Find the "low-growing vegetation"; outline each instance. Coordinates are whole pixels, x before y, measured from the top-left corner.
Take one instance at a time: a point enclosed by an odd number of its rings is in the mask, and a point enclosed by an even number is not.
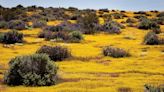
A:
[[[109,46],[105,47],[103,49],[103,55],[106,56],[110,56],[116,58],[125,57],[130,56],[129,52],[126,51],[120,48],[113,47]]]
[[[12,59],[11,59],[9,63],[9,67],[10,67],[8,71],[5,75],[4,79],[4,83],[8,85],[15,86],[19,85],[32,86],[47,86],[54,85],[56,82],[57,74],[56,76],[57,70],[57,66],[56,66],[50,61],[49,57],[45,54],[32,54],[34,55],[19,56]]]
[[[23,41],[23,34],[18,32],[17,30],[13,30],[9,31],[5,33],[1,33],[0,38],[1,41],[0,42],[7,44],[11,44],[24,42]]]
[[[65,59],[70,57],[71,56],[71,52],[65,47],[57,46],[53,47],[49,46],[44,45],[46,46],[42,46],[39,50],[38,49],[36,53],[43,53],[49,55],[50,58],[54,61],[61,61]]]

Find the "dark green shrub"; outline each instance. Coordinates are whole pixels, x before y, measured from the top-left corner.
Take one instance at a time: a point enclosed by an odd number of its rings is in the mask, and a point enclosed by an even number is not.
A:
[[[103,49],[103,55],[106,56],[110,56],[115,58],[126,57],[131,55],[126,51],[120,48],[110,47],[112,46],[108,46],[104,48]]]
[[[143,86],[145,87],[145,92],[164,92],[164,86],[155,87],[147,84]]]
[[[144,38],[144,44],[151,45],[155,45],[159,44],[159,41],[158,36],[153,32],[151,31],[147,33]]]
[[[24,21],[18,20],[12,20],[8,22],[8,28],[11,29],[21,30],[26,29],[26,25]]]
[[[160,28],[160,26],[155,22],[148,19],[145,19],[141,21],[138,26],[139,29],[145,29],[146,30],[156,28]]]
[[[81,32],[85,33],[86,34],[92,34],[98,31],[98,27],[99,23],[97,15],[94,13],[89,13],[84,16],[78,19],[77,22],[80,26],[81,30]]]
[[[43,46],[35,53],[44,53],[48,55],[49,55],[50,58],[54,61],[61,61],[65,59],[65,58],[69,58],[71,55],[70,51],[65,47],[57,46],[53,47],[49,46]]]
[[[18,32],[19,31],[13,30],[11,31],[10,31],[6,33],[4,33],[3,42],[3,43],[10,44],[19,43],[23,42],[23,34]]]
[[[83,38],[82,34],[80,34],[82,33],[78,31],[74,31],[70,33],[69,33],[68,37],[69,35],[69,42],[80,42]]]
[[[4,83],[7,83],[5,84],[15,86],[17,85],[34,86],[48,86],[52,85],[56,83],[56,79],[57,67],[50,61],[49,57],[45,54],[33,54],[35,55],[19,56],[14,58],[10,60],[9,67],[10,67],[4,78]]]
[[[3,21],[0,21],[0,28],[7,28],[7,22]]]

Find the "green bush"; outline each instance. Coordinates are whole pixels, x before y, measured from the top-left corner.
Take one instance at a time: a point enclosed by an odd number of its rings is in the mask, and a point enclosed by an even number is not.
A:
[[[43,46],[35,53],[44,53],[48,55],[50,55],[48,56],[52,59],[50,60],[57,61],[61,61],[65,59],[65,58],[69,58],[71,55],[70,51],[65,47],[57,46],[53,47],[49,46]]]
[[[162,12],[158,14],[157,17],[164,17],[164,12]]]
[[[4,39],[4,33],[0,33],[0,42],[2,43]]]
[[[10,60],[9,67],[10,67],[8,71],[5,75],[4,79],[4,83],[6,83],[8,85],[17,86],[17,85],[34,86],[47,86],[52,85],[56,83],[56,79],[57,75],[56,76],[57,71],[57,67],[50,61],[49,57],[45,54],[33,54],[35,55],[19,56],[14,58]]]
[[[80,34],[82,33],[78,31],[74,31],[70,33],[69,33],[68,37],[69,35],[69,42],[80,42],[83,38],[82,34]]]
[[[4,32],[3,41],[1,42],[8,44],[20,43],[23,42],[23,34],[18,32],[19,31],[13,30],[10,31],[5,33]]]
[[[120,27],[116,24],[112,22],[109,22],[105,23],[103,26],[102,24],[101,30],[102,30],[111,34],[120,34],[121,32]]]
[[[136,20],[132,18],[128,18],[126,21],[126,23],[136,23],[137,21]]]
[[[93,34],[98,31],[99,22],[98,19],[97,15],[94,13],[89,13],[85,15],[85,16],[78,18],[77,23],[80,25],[81,31],[82,32],[86,34]]]
[[[34,21],[32,27],[35,28],[39,28],[43,27],[47,25],[46,21]]]
[[[140,29],[145,29],[146,30],[156,28],[160,28],[160,26],[155,22],[148,19],[145,19],[141,21],[138,27]]]
[[[157,34],[158,34],[162,32],[160,28],[152,28],[152,31]]]
[[[147,84],[143,86],[145,87],[145,92],[164,92],[164,86],[155,87]]]
[[[8,22],[8,28],[11,29],[21,30],[26,29],[26,25],[24,21],[18,20],[12,20]]]
[[[110,47],[112,46],[108,46],[104,48],[103,49],[103,55],[106,56],[110,56],[115,58],[126,57],[131,55],[126,51],[120,48]]]
[[[0,21],[0,28],[7,28],[7,22],[3,21]]]
[[[158,36],[153,32],[152,31],[148,32],[145,36],[144,39],[143,43],[144,41],[144,44],[151,45],[155,45],[159,44],[159,40]]]

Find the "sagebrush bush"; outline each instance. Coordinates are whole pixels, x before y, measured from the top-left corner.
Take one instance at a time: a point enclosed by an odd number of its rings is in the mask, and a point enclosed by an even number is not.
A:
[[[56,76],[57,71],[57,67],[51,62],[48,56],[49,55],[43,54],[32,54],[34,55],[19,56],[14,58],[10,60],[9,65],[9,69],[7,73],[5,74],[4,79],[4,83],[6,83],[8,85],[17,86],[17,85],[34,86],[49,86],[55,84],[56,82],[57,74]]]
[[[111,34],[120,34],[121,32],[120,28],[115,24],[111,22],[109,22],[105,23],[103,26],[102,24],[101,30],[102,30]]]
[[[69,33],[68,37],[69,35],[69,42],[80,42],[83,38],[82,33],[78,31],[74,31],[70,33]]]
[[[126,21],[126,23],[136,23],[137,21],[136,20],[132,18],[128,18]]]
[[[152,31],[157,34],[158,34],[162,32],[160,28],[152,28]]]
[[[144,39],[143,43],[144,41],[144,44],[151,45],[155,45],[159,44],[159,40],[158,36],[153,32],[152,31],[148,32],[145,36]]]
[[[93,34],[98,31],[98,27],[99,23],[97,15],[94,13],[89,13],[84,16],[78,19],[77,22],[80,26],[81,32],[82,32],[86,34]]]
[[[33,21],[32,27],[35,28],[41,28],[47,25],[48,24],[44,21],[38,21],[40,20],[36,21]]]
[[[2,43],[4,39],[4,33],[0,33],[0,42]]]
[[[11,31],[4,33],[3,40],[2,42],[8,44],[20,43],[23,42],[23,33],[19,33],[19,32],[15,30],[11,30]]]
[[[148,19],[143,19],[145,20],[142,20],[138,26],[139,29],[145,29],[146,30],[156,28],[160,28],[160,26],[155,22]]]
[[[13,20],[9,21],[7,26],[9,29],[13,29],[20,30],[26,29],[26,23],[24,21],[20,20]]]
[[[3,21],[0,21],[0,28],[7,28],[7,22]]]
[[[63,27],[61,26],[47,26],[42,30],[47,31],[56,32],[63,31]]]
[[[57,61],[61,61],[65,59],[70,57],[71,55],[71,53],[66,47],[58,46],[53,47],[44,45],[45,46],[42,46],[39,50],[38,49],[36,53],[44,53],[48,55],[50,55],[48,56],[52,59],[50,60]]]
[[[109,46],[105,47],[103,49],[103,55],[106,56],[110,56],[115,58],[126,57],[131,55],[126,51],[120,48],[113,47]]]
[[[157,87],[146,84],[147,85],[144,85],[145,88],[145,92],[164,92],[164,86],[159,86]]]
[[[164,12],[162,12],[158,14],[157,17],[164,17]]]
[[[115,18],[113,19],[121,19],[125,16],[123,14],[119,13],[114,13],[111,15]]]

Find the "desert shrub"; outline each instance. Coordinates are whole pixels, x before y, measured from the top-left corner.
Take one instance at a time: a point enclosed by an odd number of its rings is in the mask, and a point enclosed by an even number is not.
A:
[[[108,12],[110,11],[107,9],[99,9],[99,11]]]
[[[0,33],[0,42],[2,43],[4,39],[4,33]]]
[[[0,21],[0,28],[7,28],[7,22],[3,21]]]
[[[162,32],[160,28],[152,28],[152,31],[157,34],[158,34]]]
[[[164,86],[161,86],[157,87],[146,84],[145,86],[144,84],[145,90],[145,92],[164,92]]]
[[[3,41],[1,42],[8,44],[18,43],[23,42],[23,34],[18,32],[19,31],[14,30],[4,33]]]
[[[141,21],[138,26],[139,29],[145,29],[146,30],[156,28],[160,28],[160,26],[155,22],[148,19],[145,19]]]
[[[46,31],[57,32],[64,30],[63,29],[63,27],[61,26],[47,26],[42,30]]]
[[[137,21],[136,20],[132,18],[128,18],[126,21],[126,23],[136,23]]]
[[[18,20],[12,20],[8,22],[8,28],[11,29],[21,30],[26,29],[26,25],[24,21]]]
[[[147,33],[144,38],[144,44],[151,45],[155,45],[159,44],[159,41],[158,36],[153,32],[151,31]]]
[[[82,34],[80,34],[82,33],[78,31],[74,31],[70,33],[69,33],[68,37],[69,35],[69,42],[80,42],[83,38]]]
[[[138,26],[132,23],[128,23],[127,26],[130,27],[136,27]]]
[[[71,55],[70,51],[65,47],[57,46],[53,47],[49,46],[43,46],[35,53],[44,53],[48,55],[50,55],[48,56],[52,59],[50,60],[57,61],[61,61],[65,59],[65,58],[69,58]]]
[[[112,15],[114,19],[121,19],[126,16],[127,15],[125,15],[121,13],[112,13],[114,14],[110,14]]]
[[[115,24],[111,22],[109,22],[105,23],[103,26],[102,24],[101,30],[102,30],[111,34],[120,34],[121,32],[120,28]]]
[[[137,11],[139,12],[134,12],[134,14],[146,14],[146,12],[144,11]]]
[[[164,25],[164,16],[162,17],[158,17],[160,18],[156,19],[156,22],[161,25]]]
[[[119,23],[115,21],[110,21],[111,23],[122,29],[126,28],[125,27],[125,26],[120,23]]]
[[[43,54],[32,54],[34,55],[19,56],[14,58],[10,60],[9,67],[10,67],[7,73],[5,74],[4,81],[7,85],[17,86],[17,85],[34,86],[48,86],[52,85],[56,83],[56,78],[57,68],[50,60],[48,56],[49,55]]]
[[[164,12],[162,12],[158,14],[157,17],[164,17]]]
[[[44,21],[34,21],[32,26],[35,28],[40,28],[46,26],[47,23]]]
[[[139,19],[141,22],[143,19],[147,19],[147,17],[142,15],[137,15],[135,16],[134,17],[134,18]]]
[[[78,19],[77,22],[80,26],[81,30],[81,32],[85,33],[86,34],[92,34],[98,31],[98,28],[97,28],[99,24],[98,18],[96,14],[94,13],[89,13],[84,16]]]
[[[58,31],[60,32],[56,32],[54,35],[54,38],[53,39],[65,41],[68,41],[69,39],[69,37],[68,32],[62,31]]]
[[[163,45],[164,43],[164,38],[159,38],[159,44]]]
[[[103,14],[102,17],[103,18],[105,22],[111,21],[112,19],[111,15],[107,14]]]
[[[103,49],[103,55],[106,56],[110,56],[115,58],[126,57],[131,55],[126,51],[120,48],[110,47],[112,46],[108,46],[104,48]]]

